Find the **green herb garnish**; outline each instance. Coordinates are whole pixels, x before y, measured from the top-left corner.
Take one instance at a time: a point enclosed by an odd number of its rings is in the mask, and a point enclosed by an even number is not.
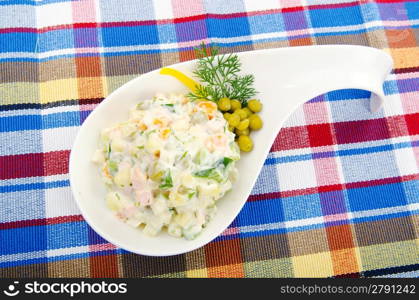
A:
[[[180,159],[181,160],[186,157],[186,156],[188,152],[186,152],[188,151],[184,152]]]
[[[210,47],[209,48],[203,43],[200,48],[196,49],[197,56],[199,59],[194,74],[202,83],[195,91],[188,94],[188,95],[192,100],[201,99],[206,99],[212,101],[218,102],[221,98],[226,97],[232,99],[236,99],[242,102],[242,104],[246,104],[246,101],[256,95],[256,91],[253,87],[254,79],[254,75],[239,75],[241,68],[241,64],[237,55],[235,54],[228,54],[218,55],[218,48]]]
[[[207,169],[195,172],[195,173],[192,174],[197,177],[204,178],[212,179],[218,182],[222,182],[224,178],[223,177],[219,170],[216,168],[209,168],[211,169]]]
[[[166,173],[166,175],[162,178],[162,182],[159,186],[159,188],[163,189],[167,189],[173,187],[173,183],[170,170]]]
[[[232,159],[228,157],[225,157],[219,162],[223,164],[225,168],[232,162],[233,162],[233,159]]]
[[[108,162],[109,170],[113,173],[114,173],[118,171],[118,164],[114,161],[110,161]]]

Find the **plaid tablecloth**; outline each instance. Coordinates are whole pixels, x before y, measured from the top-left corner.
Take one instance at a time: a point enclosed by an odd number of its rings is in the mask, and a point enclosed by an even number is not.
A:
[[[368,277],[372,276],[415,277],[419,275],[418,227],[419,197],[419,2],[394,0],[361,1],[341,0],[104,0],[100,1],[38,0],[0,1],[0,277],[343,277]],[[387,99],[383,109],[374,114],[368,111],[369,93],[357,90],[338,91],[317,97],[299,108],[279,133],[251,195],[240,214],[223,235],[201,249],[182,255],[160,258],[136,255],[117,248],[100,237],[86,224],[75,204],[69,187],[68,158],[74,138],[85,118],[110,92],[136,76],[159,67],[194,58],[193,47],[203,42],[218,44],[224,52],[305,45],[336,44],[366,45],[382,49],[393,56],[395,68],[385,84]]]

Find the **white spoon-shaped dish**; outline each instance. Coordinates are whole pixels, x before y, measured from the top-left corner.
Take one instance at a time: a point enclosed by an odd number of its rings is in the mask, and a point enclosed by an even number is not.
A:
[[[105,187],[101,180],[97,166],[91,162],[92,155],[98,146],[99,134],[101,130],[113,124],[127,119],[129,109],[142,100],[152,98],[157,92],[170,93],[188,93],[187,89],[173,77],[161,75],[158,70],[139,76],[116,90],[100,103],[84,122],[75,140],[70,157],[70,181],[73,194],[84,218],[93,229],[105,239],[119,247],[138,254],[153,256],[166,256],[184,253],[203,246],[221,234],[236,217],[245,203],[255,183],[272,144],[283,123],[298,106],[317,96],[333,90],[351,88],[372,91],[371,110],[379,109],[384,98],[382,86],[385,79],[392,68],[392,60],[390,56],[379,50],[367,47],[337,45],[339,46],[314,46],[261,50],[241,53],[238,54],[242,63],[243,74],[255,74],[255,88],[259,91],[258,97],[263,102],[264,108],[260,114],[264,122],[263,129],[252,134],[255,146],[253,151],[243,155],[237,165],[239,172],[239,179],[228,194],[217,202],[218,210],[216,216],[196,239],[189,241],[182,238],[174,238],[163,232],[155,237],[148,237],[139,229],[134,228],[117,219],[107,207],[104,200],[105,194]],[[171,66],[191,76],[196,62],[189,61]]]

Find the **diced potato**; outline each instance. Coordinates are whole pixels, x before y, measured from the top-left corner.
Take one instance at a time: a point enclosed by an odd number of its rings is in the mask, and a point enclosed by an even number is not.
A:
[[[106,203],[109,208],[110,209],[114,211],[118,211],[122,208],[122,204],[120,200],[120,198],[118,194],[114,192],[109,192],[106,196]]]
[[[100,134],[101,141],[105,143],[109,141],[110,138],[109,135],[111,129],[107,128],[108,129],[105,129],[101,131],[101,136]]]
[[[99,164],[104,163],[105,159],[104,154],[103,156],[103,151],[98,149],[99,150],[96,150],[92,158],[92,162]]]
[[[202,230],[202,226],[200,225],[193,225],[195,226],[190,226],[190,227],[184,230],[183,229],[183,233],[186,239],[191,240],[195,238]]]
[[[189,173],[187,173],[182,176],[181,181],[182,185],[188,188],[192,188],[194,186],[195,180],[193,176]]]
[[[213,183],[209,184],[204,183],[198,185],[199,194],[203,196],[216,197],[218,197],[221,191],[218,185],[218,184]]]
[[[146,225],[143,230],[144,233],[149,236],[155,236],[159,233],[160,229],[157,229],[150,224],[146,224]]]
[[[184,228],[188,226],[189,224],[193,222],[193,218],[192,213],[188,212],[184,212],[186,213],[181,213],[175,216],[174,218],[174,222],[180,226]]]
[[[131,169],[128,165],[127,167],[121,168],[118,171],[115,175],[114,177],[114,181],[118,186],[123,187],[128,186],[131,180],[131,175],[130,177],[131,171]]]
[[[160,215],[164,212],[168,210],[167,203],[164,198],[160,197],[159,197],[152,203],[151,208],[152,210],[155,215]]]
[[[186,120],[182,119],[183,120],[179,120],[173,123],[171,126],[174,131],[183,131],[188,129],[189,128],[189,124]]]
[[[181,237],[182,233],[182,230],[180,226],[176,224],[172,223],[168,225],[168,234],[175,237]]]
[[[126,137],[130,136],[135,133],[135,132],[137,129],[136,124],[132,123],[128,123],[123,126],[122,125],[121,131],[123,136]]]
[[[142,119],[144,115],[144,111],[134,110],[133,109],[130,113],[130,118],[134,119],[138,119],[138,120]]]
[[[155,134],[151,134],[148,140],[145,145],[145,149],[150,153],[154,153],[162,148],[162,142]]]
[[[176,192],[171,192],[169,195],[169,199],[172,206],[174,207],[178,207],[186,204],[187,202],[187,197],[184,195],[180,194]]]
[[[126,146],[126,145],[125,141],[119,138],[116,138],[112,141],[111,146],[112,151],[119,152],[123,152]]]

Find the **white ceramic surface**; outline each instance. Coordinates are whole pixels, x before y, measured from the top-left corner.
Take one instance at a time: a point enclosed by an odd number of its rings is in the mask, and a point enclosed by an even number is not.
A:
[[[138,230],[118,220],[107,208],[104,200],[105,188],[100,178],[97,166],[91,162],[92,154],[97,147],[100,130],[128,118],[128,110],[141,100],[152,97],[157,92],[187,92],[186,88],[173,77],[160,75],[158,70],[139,76],[113,92],[90,114],[83,124],[75,140],[70,158],[70,182],[74,197],[85,219],[94,230],[105,239],[119,247],[135,253],[153,256],[166,256],[184,253],[203,246],[221,234],[235,218],[243,206],[250,193],[272,144],[283,123],[298,106],[314,97],[333,90],[349,88],[365,89],[374,93],[371,102],[371,110],[378,110],[384,98],[382,84],[392,67],[392,61],[389,55],[379,50],[367,47],[338,45],[340,46],[312,46],[262,50],[240,53],[243,73],[255,74],[255,87],[260,92],[258,96],[265,106],[261,114],[264,124],[263,130],[251,134],[255,144],[254,150],[247,154],[243,154],[241,159],[237,164],[240,176],[238,181],[230,192],[218,202],[218,211],[215,217],[195,240],[190,241],[171,237],[166,234],[161,234],[156,237],[148,237]],[[195,60],[170,66],[191,76]]]

